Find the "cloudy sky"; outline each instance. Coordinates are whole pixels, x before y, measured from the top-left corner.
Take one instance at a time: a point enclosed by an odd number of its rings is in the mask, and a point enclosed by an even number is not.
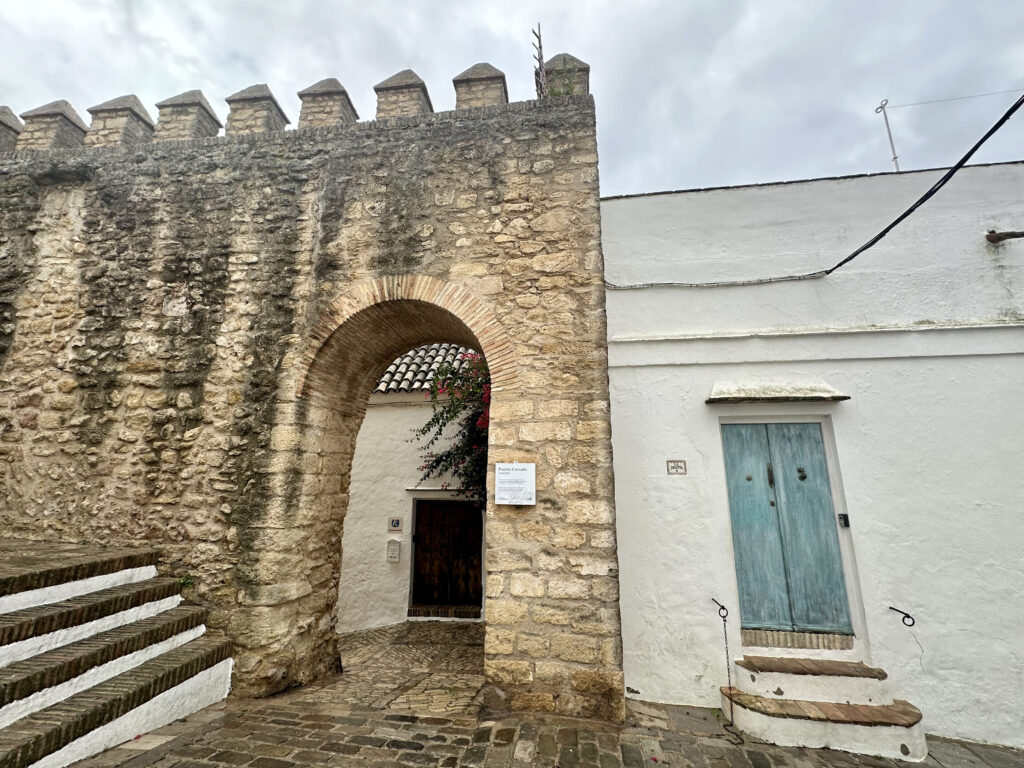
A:
[[[340,78],[364,120],[374,116],[374,84],[409,66],[426,81],[436,110],[453,109],[452,77],[477,61],[489,61],[507,74],[511,100],[532,99],[531,26],[542,22],[546,55],[567,51],[589,63],[598,112],[603,195],[750,183],[892,170],[882,119],[873,109],[886,97],[892,106],[1024,87],[1024,3],[1005,0],[855,0],[605,0],[492,2],[459,0],[0,0],[0,101],[19,113],[59,98],[68,99],[85,118],[87,107],[126,93],[137,93],[155,117],[154,102],[192,88],[201,88],[224,119],[224,97],[253,83],[267,82],[294,123],[300,107],[295,92],[327,76]],[[1017,97],[1004,95],[893,109],[890,116],[903,170],[952,164]],[[1024,159],[1024,111],[987,144],[974,162]]]

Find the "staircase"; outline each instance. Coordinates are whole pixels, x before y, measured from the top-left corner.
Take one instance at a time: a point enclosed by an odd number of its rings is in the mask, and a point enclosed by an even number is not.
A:
[[[921,712],[909,702],[892,699],[885,671],[857,661],[763,656],[746,656],[735,662],[735,687],[721,689],[724,712],[731,713],[736,728],[762,740],[782,746],[819,747],[919,762],[927,757],[925,738],[920,726]]]
[[[205,636],[205,609],[182,605],[179,580],[157,576],[157,552],[132,549],[108,549],[85,545],[8,541],[0,542],[0,766],[7,768],[61,768],[187,715],[226,697],[230,685],[231,647],[227,641]]]

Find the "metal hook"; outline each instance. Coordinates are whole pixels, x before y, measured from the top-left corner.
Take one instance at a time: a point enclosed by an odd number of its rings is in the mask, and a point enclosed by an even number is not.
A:
[[[720,617],[724,620],[728,617],[729,613],[728,609],[714,598],[712,598],[712,602],[719,608],[718,613]]]
[[[904,625],[908,627],[912,627],[916,625],[916,621],[913,616],[906,612],[892,606],[889,606],[889,610],[891,610],[897,613],[901,614],[902,618],[901,620]]]

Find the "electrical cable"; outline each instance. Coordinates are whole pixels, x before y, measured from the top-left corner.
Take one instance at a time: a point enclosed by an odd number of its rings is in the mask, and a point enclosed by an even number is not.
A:
[[[830,268],[813,272],[773,277],[738,280],[703,282],[654,282],[619,285],[605,281],[605,287],[610,290],[629,290],[659,287],[704,288],[750,286],[780,282],[824,278],[850,262],[875,245],[931,198],[950,181],[955,174],[964,166],[983,144],[1005,124],[1024,104],[1023,94],[971,148],[957,163],[947,170],[940,179],[899,216],[872,238]]]
[[[1020,92],[1020,88],[1015,88],[1009,90],[970,95],[958,97],[952,97],[905,104],[891,105],[887,105],[888,109],[892,109],[951,102],[1005,94],[1010,93],[1016,93]]]

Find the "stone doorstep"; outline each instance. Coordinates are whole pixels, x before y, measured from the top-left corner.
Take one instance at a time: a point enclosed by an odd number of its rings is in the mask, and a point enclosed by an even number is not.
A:
[[[804,719],[823,722],[867,726],[897,726],[907,728],[914,726],[921,720],[921,712],[909,702],[896,699],[892,705],[860,705],[786,699],[771,699],[744,693],[737,689],[722,686],[721,691],[722,695],[737,705],[757,713],[772,717]]]
[[[776,673],[802,675],[839,676],[883,680],[887,679],[887,674],[883,669],[870,667],[863,663],[837,660],[758,656],[745,656],[734,663],[738,666],[756,673]]]
[[[202,637],[52,706],[30,715],[0,731],[0,766],[7,768],[24,768],[94,730],[122,716],[160,694],[182,683],[199,673],[230,657],[231,643],[223,639]]]
[[[40,588],[49,587],[133,568],[157,564],[159,556],[157,551],[122,548],[107,548],[88,545],[22,541],[10,539],[0,543],[0,597]]]
[[[97,591],[61,602],[0,614],[0,646],[43,635],[62,629],[79,625],[155,601],[176,595],[181,590],[178,579],[167,577],[159,577],[138,582]]]
[[[205,621],[206,609],[195,606],[181,606],[146,619],[119,627],[0,668],[0,707],[74,678],[93,668],[140,650],[198,626]]]

